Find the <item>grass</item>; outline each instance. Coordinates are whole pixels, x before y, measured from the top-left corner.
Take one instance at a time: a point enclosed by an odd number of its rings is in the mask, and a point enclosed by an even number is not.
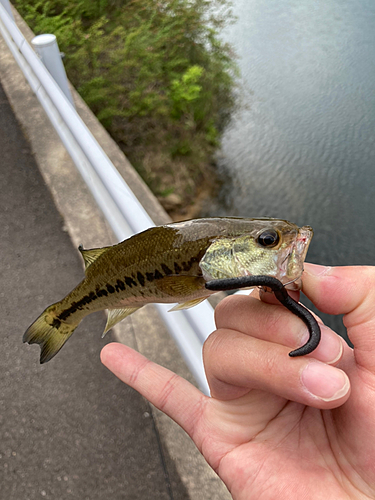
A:
[[[64,62],[69,79],[162,203],[172,195],[179,200],[177,212],[187,210],[203,192],[206,196],[217,187],[213,158],[220,141],[220,135],[236,105],[235,83],[237,68],[231,47],[220,39],[219,34],[226,23],[233,21],[229,3],[225,0],[98,0],[94,1],[50,0],[15,0],[15,5],[35,33],[55,33],[61,49],[66,55]],[[173,208],[168,208],[173,217]]]

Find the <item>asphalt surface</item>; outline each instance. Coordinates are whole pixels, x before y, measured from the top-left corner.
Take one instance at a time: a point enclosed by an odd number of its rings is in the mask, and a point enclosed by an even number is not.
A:
[[[92,500],[101,499],[189,499],[188,495],[172,467],[161,442],[149,404],[134,391],[120,382],[97,361],[103,342],[95,342],[93,332],[101,331],[105,323],[104,313],[96,313],[86,318],[58,356],[45,365],[39,365],[39,346],[22,344],[22,335],[31,322],[50,304],[60,299],[84,277],[82,263],[64,227],[64,223],[41,176],[26,139],[13,114],[3,90],[0,85],[0,317],[1,321],[0,390],[0,500],[30,500],[43,498]]]

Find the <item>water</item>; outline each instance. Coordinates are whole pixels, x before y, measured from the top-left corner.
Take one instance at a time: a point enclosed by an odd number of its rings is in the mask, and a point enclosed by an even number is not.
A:
[[[227,29],[223,37],[233,45],[239,57],[244,97],[248,107],[236,114],[224,133],[222,149],[218,157],[218,169],[226,180],[218,199],[211,202],[207,215],[235,215],[249,217],[261,215],[284,218],[301,225],[310,224],[316,232],[308,254],[308,261],[331,265],[375,264],[375,1],[369,0],[234,0],[234,12],[238,17],[237,23]]]

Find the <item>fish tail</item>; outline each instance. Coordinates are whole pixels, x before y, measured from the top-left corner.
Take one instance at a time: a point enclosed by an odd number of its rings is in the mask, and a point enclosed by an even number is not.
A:
[[[53,358],[63,346],[70,337],[80,322],[76,324],[69,324],[59,319],[56,313],[57,308],[57,304],[53,304],[46,309],[30,326],[25,333],[22,341],[31,344],[37,343],[41,346],[40,363],[42,364]]]

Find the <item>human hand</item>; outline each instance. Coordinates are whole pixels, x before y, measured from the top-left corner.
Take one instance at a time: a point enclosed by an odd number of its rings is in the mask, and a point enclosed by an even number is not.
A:
[[[212,397],[207,397],[189,383],[168,370],[149,361],[140,354],[121,344],[109,344],[102,351],[102,362],[123,381],[137,390],[179,424],[191,437],[210,465],[222,479],[235,500],[352,499],[375,498],[375,268],[363,267],[324,268],[306,264],[303,280],[303,291],[321,311],[331,314],[345,314],[344,320],[354,351],[329,328],[322,325],[322,339],[318,348],[309,356],[290,359],[289,350],[305,343],[308,334],[305,325],[276,301],[272,294],[262,294],[262,300],[252,296],[231,296],[222,301],[215,310],[217,329],[205,343],[203,355]]]

